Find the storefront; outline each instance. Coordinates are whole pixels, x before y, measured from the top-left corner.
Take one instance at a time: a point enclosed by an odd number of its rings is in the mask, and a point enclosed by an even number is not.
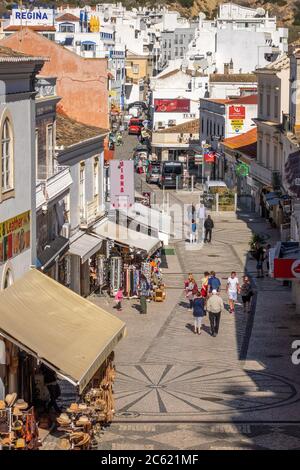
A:
[[[89,302],[37,270],[33,269],[0,294],[1,337],[20,349],[19,358],[23,357],[23,362],[16,363],[19,380],[18,386],[8,394],[4,388],[5,400],[0,401],[0,437],[6,448],[31,448],[27,445],[37,437],[35,423],[32,418],[34,414],[32,406],[35,402],[35,372],[39,363],[43,363],[61,378],[67,380],[76,388],[79,399],[91,391],[101,399],[103,408],[99,420],[110,422],[113,416],[112,383],[114,370],[112,364],[112,351],[125,334],[125,325],[122,321]],[[31,436],[27,438],[18,434],[23,432],[25,428]]]
[[[71,238],[69,253],[71,255],[72,277],[72,290],[85,297],[97,291],[103,287],[103,265],[105,258],[103,240],[94,235],[79,231],[76,235]]]
[[[142,232],[133,231],[125,225],[119,225],[111,221],[107,221],[95,228],[96,234],[107,240],[107,257],[108,261],[107,268],[107,275],[109,279],[109,291],[113,296],[121,286],[123,288],[125,297],[133,297],[137,296],[137,290],[141,274],[144,274],[149,281],[151,277],[151,270],[150,259],[162,245],[161,241]]]

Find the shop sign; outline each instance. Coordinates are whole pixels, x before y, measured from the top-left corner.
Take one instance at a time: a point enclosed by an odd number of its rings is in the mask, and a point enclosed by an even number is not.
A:
[[[241,131],[243,129],[244,121],[243,119],[233,119],[235,120],[231,120],[231,124],[233,131],[237,133]]]
[[[237,120],[241,120],[245,119],[245,106],[239,105],[233,105],[229,106],[229,119]]]
[[[195,164],[203,164],[203,155],[199,154],[195,154],[194,159]]]
[[[185,112],[189,113],[190,111],[190,100],[188,99],[155,99],[154,102],[154,108],[155,112],[164,112],[171,113],[178,112],[180,113]]]
[[[133,206],[134,202],[134,164],[133,160],[110,160],[110,205],[111,209],[127,209]]]
[[[300,259],[294,260],[296,259],[275,258],[274,261],[274,278],[283,279],[300,279]]]
[[[250,167],[246,163],[242,162],[236,166],[236,170],[235,170],[237,175],[239,176],[243,176],[244,177],[249,175]]]
[[[17,8],[12,10],[12,12],[10,24],[13,25],[49,25],[53,26],[54,19],[53,16],[53,9],[34,8],[33,10],[27,9],[21,9]]]
[[[21,253],[30,247],[30,210],[19,215],[0,223],[0,263],[6,262],[9,259],[13,258]]]
[[[210,153],[205,153],[204,155],[204,159],[205,163],[215,163],[215,159],[216,157],[215,152],[208,152]]]

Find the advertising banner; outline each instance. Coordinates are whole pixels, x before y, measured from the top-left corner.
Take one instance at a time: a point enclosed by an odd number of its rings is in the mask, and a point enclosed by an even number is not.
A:
[[[110,160],[110,205],[111,209],[126,209],[131,207],[134,203],[134,164],[133,160]]]
[[[233,105],[229,106],[229,119],[245,119],[245,106],[239,105]]]
[[[190,111],[190,100],[188,99],[155,99],[154,102],[154,106],[155,112],[164,112],[168,113],[185,112],[189,113]]]
[[[274,278],[283,279],[300,279],[300,259],[296,259],[275,258],[274,261]]]
[[[18,255],[30,247],[30,211],[26,212],[0,223],[0,263],[6,262],[7,260],[12,258]]]
[[[215,162],[215,158],[216,158],[215,152],[208,152],[210,153],[205,153],[204,155],[204,159],[205,163],[213,163]]]
[[[39,25],[48,25],[46,26],[54,25],[53,9],[47,8],[46,9],[42,8],[34,8],[33,10],[27,9],[17,8],[13,8],[10,23],[12,25],[21,25],[25,26],[26,25],[30,26]]]

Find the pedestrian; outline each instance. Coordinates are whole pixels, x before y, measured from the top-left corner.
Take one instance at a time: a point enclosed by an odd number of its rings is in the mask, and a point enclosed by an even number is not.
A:
[[[243,310],[245,314],[247,312],[250,313],[251,303],[251,299],[253,295],[253,293],[250,281],[247,275],[243,277],[243,282],[240,290],[242,298],[243,306]]]
[[[206,307],[209,315],[209,319],[211,328],[211,336],[216,337],[219,331],[220,320],[221,318],[221,314],[224,309],[224,304],[222,299],[218,294],[216,289],[213,289],[212,294],[209,298],[208,298]]]
[[[201,333],[202,318],[206,315],[205,308],[205,299],[206,298],[202,297],[201,292],[197,292],[196,297],[194,300],[193,305],[194,328],[194,333],[200,335]]]
[[[50,399],[46,407],[46,411],[49,412],[51,408],[55,408],[53,409],[58,413],[62,412],[61,411],[56,401],[59,397],[60,397],[61,393],[60,387],[57,381],[57,373],[45,365],[43,363],[40,368],[41,371],[44,377],[44,384],[47,388],[49,393],[49,397]]]
[[[140,174],[144,173],[143,172],[143,163],[141,159],[138,160],[137,168],[137,172]]]
[[[192,243],[196,242],[196,237],[197,225],[194,219],[192,219],[191,224],[190,239],[190,243]]]
[[[255,255],[255,257],[257,261],[256,270],[257,268],[257,278],[264,277],[264,272],[263,265],[265,257],[265,251],[263,247],[263,246],[258,244],[257,247]]]
[[[237,300],[237,296],[240,291],[240,287],[238,278],[236,274],[237,273],[233,271],[227,281],[227,287],[226,289],[228,294],[230,311],[231,314],[235,312],[235,303]]]
[[[208,215],[204,222],[205,234],[204,242],[208,242],[209,243],[211,242],[212,234],[212,230],[214,227],[214,223],[210,215]]]
[[[123,299],[123,289],[120,287],[115,295],[115,300],[116,304],[114,308],[115,308],[119,311],[123,310],[122,309],[122,307],[121,303]]]
[[[211,271],[210,276],[208,280],[208,293],[211,294],[213,290],[217,290],[217,294],[220,290],[221,286],[221,281],[216,277],[216,273],[213,271]]]
[[[265,257],[264,258],[266,262],[267,273],[266,274],[268,277],[270,268],[269,258],[270,254],[271,246],[272,245],[268,244],[267,245],[265,253]]]
[[[139,290],[140,290],[140,308],[141,314],[146,314],[147,312],[147,299],[149,295],[149,287],[150,289],[149,283],[147,279],[144,274],[141,274]]]
[[[189,307],[191,311],[193,307],[193,305],[194,297],[198,290],[198,287],[192,273],[189,273],[188,279],[185,281],[185,285],[186,297],[189,301]]]
[[[206,299],[208,295],[208,290],[209,286],[208,283],[210,275],[208,271],[206,271],[204,272],[204,276],[201,280],[201,292],[200,290],[202,297],[204,297]]]

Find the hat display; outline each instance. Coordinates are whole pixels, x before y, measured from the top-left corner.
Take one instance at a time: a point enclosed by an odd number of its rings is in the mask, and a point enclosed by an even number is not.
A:
[[[87,410],[87,405],[83,403],[81,404],[79,404],[78,407],[80,411]]]
[[[86,416],[84,415],[80,417],[78,421],[77,419],[76,425],[79,426],[86,425],[90,423],[90,419]]]
[[[23,429],[23,425],[22,421],[18,420],[16,420],[13,424],[12,429],[16,431],[19,431]]]
[[[17,398],[17,394],[15,393],[11,393],[13,394],[8,394],[6,395],[5,400],[7,404],[9,407],[13,406],[13,405],[15,402]]]
[[[1,400],[0,401],[0,410],[4,410],[6,408],[6,404],[5,401]]]
[[[72,403],[67,410],[70,413],[76,413],[78,412],[78,408],[79,408],[77,403]]]
[[[13,415],[16,416],[22,416],[23,414],[20,408],[16,406],[13,408]]]
[[[62,425],[67,425],[71,423],[71,421],[67,414],[65,413],[61,413],[61,415],[57,418],[57,422],[61,425],[64,426]]]
[[[21,410],[24,410],[28,408],[28,403],[26,402],[22,399],[18,399],[15,403],[15,407],[17,407]]]

